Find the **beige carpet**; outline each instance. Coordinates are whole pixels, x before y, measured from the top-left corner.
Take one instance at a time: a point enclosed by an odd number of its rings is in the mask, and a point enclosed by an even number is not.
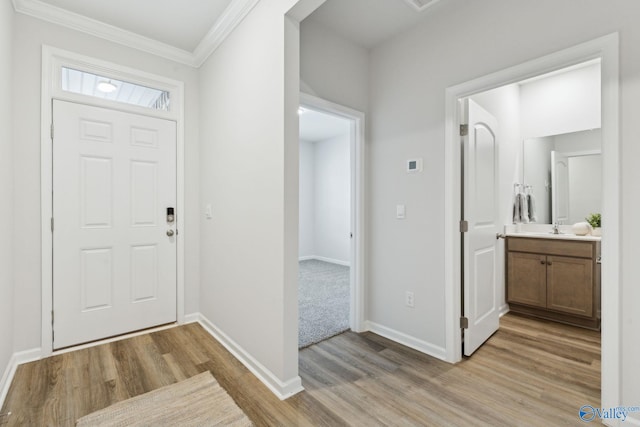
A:
[[[90,414],[81,418],[76,422],[76,426],[210,426],[252,426],[251,421],[213,377],[208,371],[191,378],[126,400]]]

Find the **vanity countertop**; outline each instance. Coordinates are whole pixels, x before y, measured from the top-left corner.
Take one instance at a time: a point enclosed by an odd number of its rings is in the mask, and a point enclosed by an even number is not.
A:
[[[538,232],[523,231],[519,232],[509,232],[505,233],[505,236],[510,237],[536,238],[545,239],[575,240],[586,241],[601,241],[601,237],[597,236],[585,235],[585,236],[566,233],[554,234],[550,232],[544,232],[542,231]]]
[[[556,239],[567,240],[590,241],[601,241],[601,237],[589,235],[577,235],[572,232],[573,230],[571,225],[560,225],[559,228],[560,234],[552,234],[553,226],[549,224],[540,224],[530,223],[528,224],[512,224],[504,226],[504,235],[510,237],[536,238],[543,239]]]

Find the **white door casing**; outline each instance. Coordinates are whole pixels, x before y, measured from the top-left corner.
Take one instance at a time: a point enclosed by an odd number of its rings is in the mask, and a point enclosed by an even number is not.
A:
[[[365,116],[362,112],[301,92],[300,97],[300,105],[320,112],[345,118],[351,121],[351,151],[350,155],[351,161],[351,199],[350,204],[352,233],[350,255],[351,260],[350,279],[351,288],[350,319],[350,329],[356,332],[363,332],[367,330],[365,318],[366,294],[364,274],[365,269],[365,232],[366,228],[364,208],[365,204],[364,198],[365,166]]]
[[[169,230],[176,231],[176,222],[167,222],[167,207],[176,207],[176,125],[174,121],[64,101],[53,100],[53,121],[55,132],[53,143],[53,270],[54,348],[57,349],[176,321],[176,235],[167,236]]]
[[[568,224],[570,214],[569,199],[570,201],[569,174],[569,160],[567,156],[562,153],[556,151],[552,151],[551,156],[552,206],[552,216],[551,220],[554,224],[558,222]]]
[[[499,175],[497,130],[498,124],[496,119],[472,100],[467,99],[464,106],[468,125],[468,132],[464,138],[463,159],[465,167],[465,174],[463,178],[463,215],[468,224],[468,232],[463,233],[464,263],[464,302],[463,312],[468,321],[468,327],[464,332],[464,354],[469,356],[497,330],[499,325],[499,309],[496,301],[498,288],[496,269],[498,256],[496,235],[499,231]]]

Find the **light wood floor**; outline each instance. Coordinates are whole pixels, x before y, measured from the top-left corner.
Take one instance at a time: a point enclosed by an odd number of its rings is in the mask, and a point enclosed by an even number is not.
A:
[[[502,317],[500,330],[473,356],[456,365],[451,365],[414,351],[371,333],[357,334],[349,332],[300,351],[300,375],[307,390],[283,402],[277,398],[198,324],[190,324],[129,339],[60,355],[19,366],[1,413],[0,425],[21,426],[72,426],[77,418],[111,404],[209,370],[256,425],[283,426],[312,425],[340,426],[411,425],[483,425],[498,426],[531,425],[542,426],[579,425],[578,410],[584,404],[600,406],[600,336],[598,332],[512,315]]]

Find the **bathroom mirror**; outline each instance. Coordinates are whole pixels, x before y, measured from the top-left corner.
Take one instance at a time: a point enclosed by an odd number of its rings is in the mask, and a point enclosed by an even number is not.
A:
[[[571,224],[584,221],[589,214],[602,211],[602,180],[601,135],[600,129],[582,131],[523,140],[523,183],[535,198],[537,223],[548,224],[560,221],[564,224]]]

